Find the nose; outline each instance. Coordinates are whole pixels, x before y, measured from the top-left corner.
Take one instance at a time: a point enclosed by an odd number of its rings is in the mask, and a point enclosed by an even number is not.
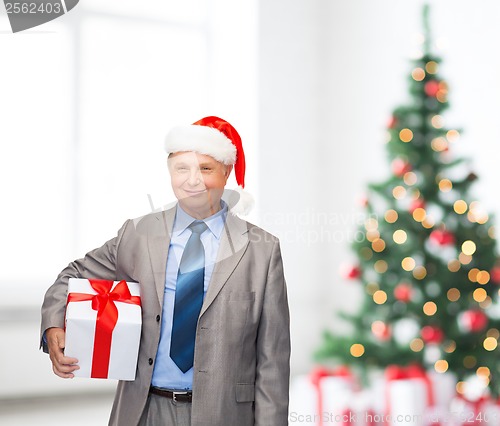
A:
[[[188,180],[188,184],[191,186],[196,186],[200,183],[201,179],[201,174],[199,169],[197,168],[192,168],[190,171]]]

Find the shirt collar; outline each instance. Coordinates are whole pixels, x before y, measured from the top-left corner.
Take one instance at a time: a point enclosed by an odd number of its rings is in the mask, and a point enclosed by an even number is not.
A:
[[[219,240],[224,226],[228,208],[227,204],[221,199],[221,209],[213,215],[203,220],[214,236]],[[177,203],[176,214],[173,229],[173,234],[177,236],[181,235],[189,226],[192,223],[197,220],[184,211],[181,206]]]

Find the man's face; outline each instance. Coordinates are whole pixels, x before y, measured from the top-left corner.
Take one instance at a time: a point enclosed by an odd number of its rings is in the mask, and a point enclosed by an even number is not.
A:
[[[233,166],[227,166],[219,162],[210,156],[192,152],[179,152],[169,155],[168,164],[173,191],[181,206],[187,213],[196,218],[200,219],[205,218],[217,212],[220,208],[220,200],[229,175]]]

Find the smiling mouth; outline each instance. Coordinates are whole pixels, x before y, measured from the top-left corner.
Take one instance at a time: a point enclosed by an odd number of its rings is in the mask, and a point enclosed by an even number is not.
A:
[[[185,190],[185,191],[188,195],[193,196],[201,194],[206,192],[206,190],[194,191]]]

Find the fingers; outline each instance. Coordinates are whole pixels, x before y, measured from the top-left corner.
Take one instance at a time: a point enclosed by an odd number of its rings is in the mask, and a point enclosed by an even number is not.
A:
[[[46,335],[49,352],[49,356],[52,362],[54,373],[58,376],[64,378],[73,378],[74,376],[73,372],[81,367],[77,366],[78,360],[75,358],[64,356],[65,337],[65,333],[63,329],[59,328],[51,328],[46,331]]]
[[[63,365],[57,364],[53,362],[52,365],[52,370],[56,376],[62,377],[64,379],[71,379],[76,376],[72,372],[79,369],[78,365]]]
[[[77,364],[78,360],[74,358],[64,356],[62,349],[58,348],[56,352],[50,351],[50,358],[52,362],[53,368],[54,373],[60,377],[65,378],[73,378],[74,376],[73,372],[80,368]]]

